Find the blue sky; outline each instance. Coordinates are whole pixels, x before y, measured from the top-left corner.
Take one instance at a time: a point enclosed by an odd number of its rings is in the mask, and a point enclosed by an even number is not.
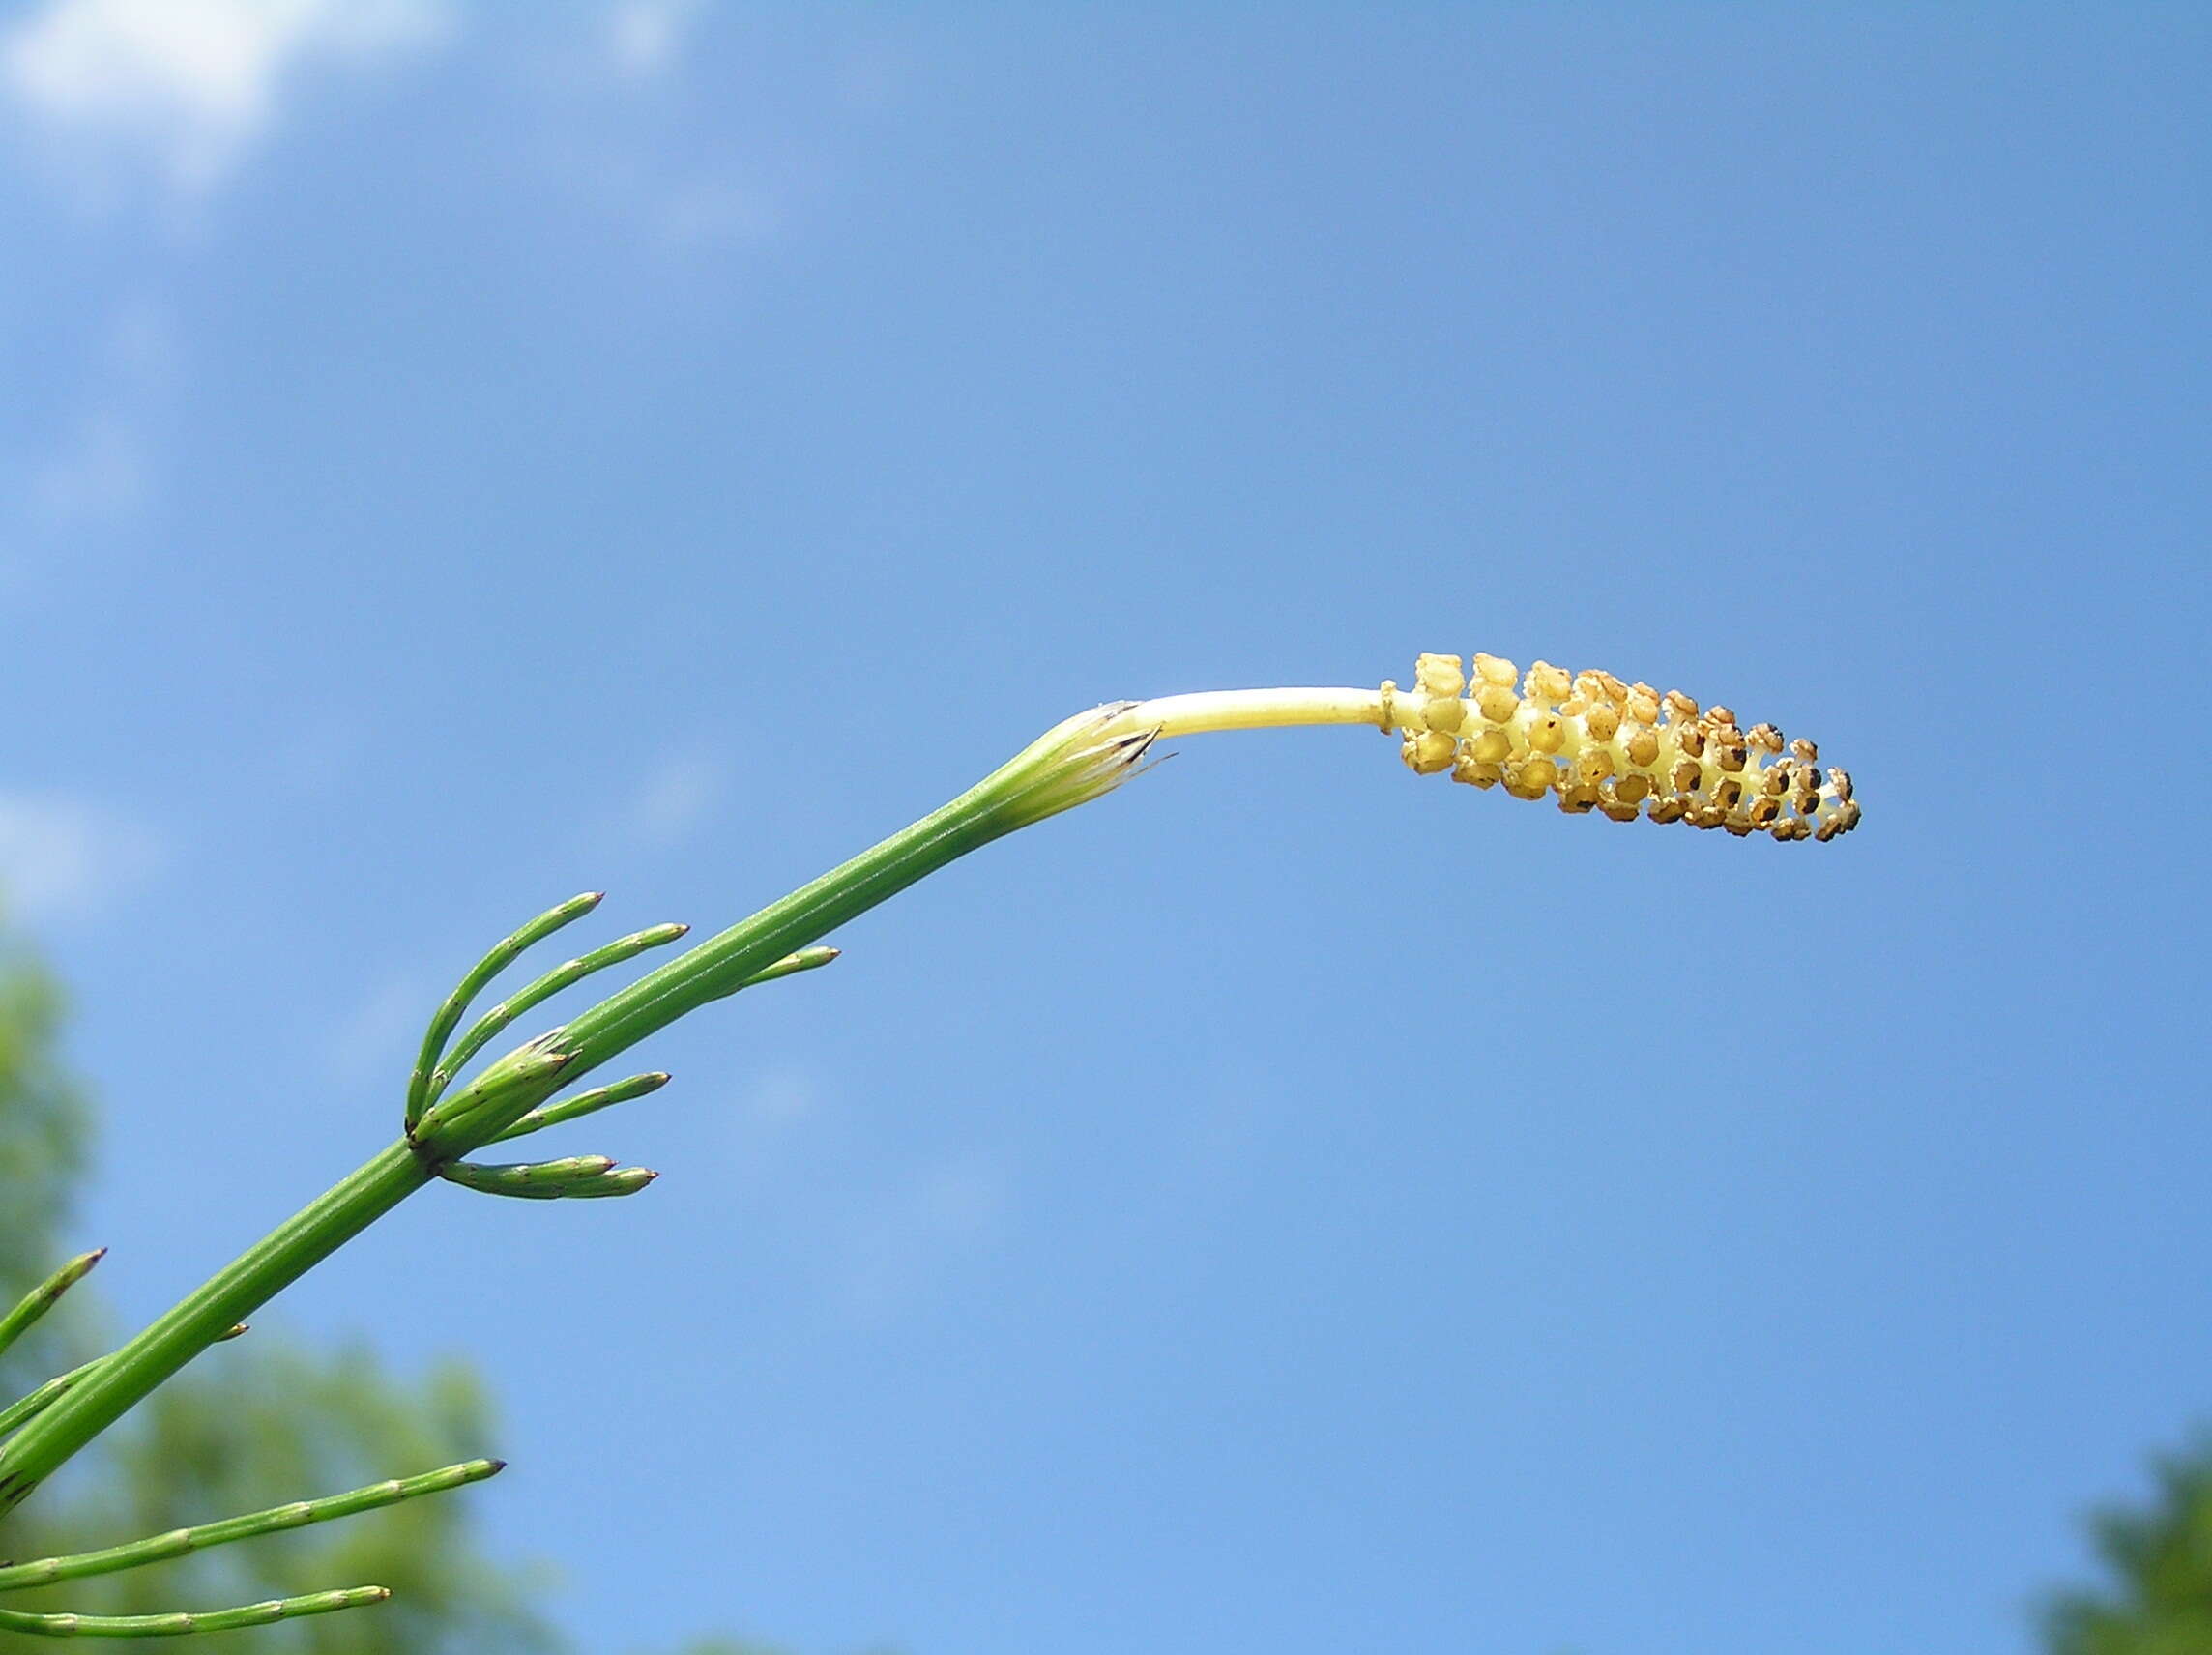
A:
[[[1413,778],[1356,730],[1208,738],[1111,798],[994,847],[848,928],[837,966],[699,1015],[642,1053],[677,1084],[564,1140],[662,1170],[640,1200],[540,1207],[432,1189],[283,1301],[282,1317],[414,1363],[463,1350],[491,1376],[512,1468],[480,1501],[497,1544],[565,1564],[556,1613],[590,1649],[635,1649],[718,1625],[827,1653],[1400,1648],[1628,1655],[2023,1650],[2036,1593],[2087,1568],[2078,1518],[2212,1414],[2212,1118],[2200,1050],[2205,582],[2211,23],[2202,8],[472,8],[437,0],[47,0],[0,12],[0,598],[7,620],[0,879],[76,996],[73,1048],[105,1111],[101,1176],[79,1225],[124,1315],[144,1318],[389,1137],[420,1021],[477,948],[560,895],[605,886],[607,934],[673,916],[716,928],[947,798],[1062,715],[1099,700],[1204,687],[1408,679],[1416,651],[1489,651],[1671,683],[1815,738],[1858,776],[1866,826],[1828,847],[1616,826]]]

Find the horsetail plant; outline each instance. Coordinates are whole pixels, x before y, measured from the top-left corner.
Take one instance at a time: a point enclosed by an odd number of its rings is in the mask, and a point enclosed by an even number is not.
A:
[[[1861,812],[1846,771],[1817,769],[1818,750],[1765,723],[1743,729],[1731,710],[1597,672],[1571,673],[1539,661],[1524,676],[1510,661],[1480,654],[1419,656],[1412,689],[1292,688],[1208,692],[1106,705],[1064,720],[967,792],[882,842],[502,1056],[460,1084],[470,1060],[523,1014],[576,982],[686,935],[680,923],[652,927],[582,954],[537,977],[456,1032],[480,995],[529,949],[596,910],[602,893],[586,892],[549,910],[490,948],[434,1012],[403,1097],[400,1137],[108,1355],[50,1380],[0,1413],[0,1516],[15,1508],[62,1465],[210,1345],[243,1330],[240,1320],[418,1190],[438,1179],[486,1194],[539,1201],[635,1195],[655,1176],[598,1155],[491,1165],[467,1156],[657,1090],[671,1077],[655,1070],[560,1097],[567,1087],[694,1009],[745,989],[829,964],[838,953],[817,940],[974,849],[1110,792],[1139,770],[1163,737],[1298,725],[1369,725],[1395,737],[1408,767],[1529,800],[1552,797],[1564,811],[1825,842],[1855,828]],[[75,1555],[0,1566],[0,1592],[129,1569],[196,1550],[363,1512],[491,1477],[502,1463],[480,1460]],[[37,1635],[147,1637],[230,1629],[382,1602],[385,1589],[366,1585],[211,1611],[133,1616],[0,1613],[0,1629]],[[101,1260],[90,1252],[64,1264],[0,1320],[3,1351]]]

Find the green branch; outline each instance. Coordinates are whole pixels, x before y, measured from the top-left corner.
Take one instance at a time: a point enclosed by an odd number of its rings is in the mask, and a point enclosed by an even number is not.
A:
[[[85,1615],[70,1613],[42,1614],[0,1610],[0,1630],[50,1637],[152,1638],[225,1631],[268,1624],[278,1620],[321,1614],[381,1603],[391,1598],[389,1587],[370,1585],[309,1594],[218,1611],[121,1616]]]
[[[504,1462],[479,1459],[403,1479],[394,1479],[312,1500],[306,1500],[204,1524],[168,1531],[141,1540],[90,1552],[0,1567],[0,1592],[26,1589],[58,1582],[124,1571],[227,1544],[354,1515],[488,1479],[504,1468]]]
[[[47,1314],[67,1292],[89,1273],[105,1255],[106,1249],[101,1248],[71,1259],[26,1294],[0,1319],[0,1353],[4,1353]]]

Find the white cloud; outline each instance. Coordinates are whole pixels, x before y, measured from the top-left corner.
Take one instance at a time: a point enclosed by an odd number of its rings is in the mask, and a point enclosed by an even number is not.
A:
[[[36,918],[77,918],[95,915],[157,868],[162,858],[159,842],[145,827],[97,804],[67,794],[0,794],[0,899],[8,910]]]
[[[733,1173],[751,1215],[819,1280],[824,1303],[858,1324],[876,1324],[918,1310],[1004,1240],[1012,1221],[1017,1181],[1012,1161],[999,1146],[945,1144],[912,1152],[887,1152],[815,1070],[789,1064],[764,1070],[733,1099]]]
[[[406,1075],[418,1050],[422,1029],[439,998],[439,991],[414,976],[393,976],[368,992],[339,1022],[328,1038],[327,1055],[335,1077],[345,1085],[363,1085],[378,1076]]]
[[[699,179],[670,188],[652,210],[662,244],[677,251],[721,244],[757,245],[774,240],[782,228],[782,209],[772,194],[763,189],[723,179]]]
[[[442,0],[48,0],[0,36],[0,84],[26,112],[56,134],[87,144],[101,154],[151,164],[168,183],[188,193],[200,193],[227,175],[271,124],[284,84],[302,66],[319,61],[354,67],[442,39],[449,19]]]
[[[148,468],[142,443],[133,424],[111,410],[82,417],[39,462],[30,480],[30,500],[38,518],[47,527],[112,523],[132,516],[148,493]]]
[[[156,424],[177,372],[181,352],[164,310],[142,299],[121,305],[110,319],[96,369],[78,409],[58,419],[44,452],[30,460],[22,499],[32,524],[48,531],[111,526],[132,518],[153,491],[155,468],[150,457],[149,427]]]
[[[738,1105],[742,1124],[760,1133],[771,1133],[787,1129],[818,1114],[821,1106],[820,1087],[809,1072],[800,1068],[788,1067],[767,1072]]]
[[[646,784],[627,813],[627,826],[638,838],[656,848],[669,848],[683,841],[709,820],[727,791],[728,769],[720,760],[701,754],[664,756],[647,778]]]
[[[851,1214],[842,1237],[844,1255],[841,1292],[849,1310],[864,1321],[878,1321],[910,1308],[970,1255],[988,1246],[1003,1231],[1010,1204],[1011,1176],[1004,1158],[986,1149],[971,1147],[903,1171]]]
[[[657,77],[671,67],[682,44],[682,35],[698,10],[698,0],[624,0],[609,13],[606,37],[608,55],[618,73],[625,78],[635,81]]]

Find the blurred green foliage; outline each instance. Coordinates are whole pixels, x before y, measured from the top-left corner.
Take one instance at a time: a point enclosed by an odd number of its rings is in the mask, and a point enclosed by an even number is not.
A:
[[[2101,1586],[2066,1590],[2053,1598],[2045,1615],[2046,1643],[2051,1655],[2212,1655],[2212,1440],[2200,1441],[2183,1453],[2155,1461],[2153,1497],[2140,1507],[2110,1507],[2091,1518],[2091,1531],[2108,1578]]]
[[[61,1262],[55,1236],[77,1178],[82,1175],[90,1129],[88,1113],[81,1095],[59,1066],[54,1048],[63,1009],[58,991],[47,974],[12,945],[0,944],[0,1294],[12,1298]]]

